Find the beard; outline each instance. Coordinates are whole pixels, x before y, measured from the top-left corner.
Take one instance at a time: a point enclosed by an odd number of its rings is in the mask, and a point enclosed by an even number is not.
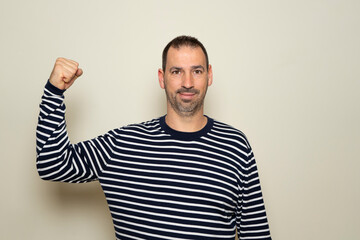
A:
[[[187,116],[187,117],[195,115],[198,111],[203,109],[205,96],[206,95],[207,87],[203,93],[196,89],[190,88],[191,89],[185,88],[178,89],[174,94],[173,94],[168,91],[166,85],[165,86],[165,90],[167,98],[167,100],[176,113],[177,113],[182,116]],[[182,93],[190,93],[195,94],[195,98],[191,100],[179,99],[177,96]]]

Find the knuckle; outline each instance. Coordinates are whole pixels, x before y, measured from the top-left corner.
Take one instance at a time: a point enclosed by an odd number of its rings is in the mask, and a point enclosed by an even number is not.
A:
[[[62,68],[62,64],[60,62],[56,62],[54,68],[55,69],[57,69]]]

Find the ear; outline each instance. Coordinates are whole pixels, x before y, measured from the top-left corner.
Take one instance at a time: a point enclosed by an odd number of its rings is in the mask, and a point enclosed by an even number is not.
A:
[[[213,75],[212,68],[211,64],[209,64],[208,71],[208,86],[211,86],[213,81]]]
[[[164,77],[164,73],[162,69],[160,67],[158,70],[158,76],[159,84],[162,89],[165,89],[165,85],[164,80],[165,82]]]

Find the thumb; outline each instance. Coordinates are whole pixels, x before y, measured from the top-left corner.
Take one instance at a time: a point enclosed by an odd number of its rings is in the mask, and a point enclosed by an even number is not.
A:
[[[72,79],[68,82],[66,82],[65,87],[65,89],[68,89],[75,81],[75,80],[83,74],[83,70],[80,68],[78,68],[75,74]]]
[[[75,74],[76,77],[80,77],[83,73],[83,70],[80,68],[78,68],[76,73]]]

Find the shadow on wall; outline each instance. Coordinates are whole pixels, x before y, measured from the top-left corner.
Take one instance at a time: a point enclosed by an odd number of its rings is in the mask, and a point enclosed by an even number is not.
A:
[[[97,181],[89,183],[76,184],[57,182],[48,182],[47,190],[52,196],[53,203],[57,205],[62,208],[65,212],[68,207],[70,212],[73,206],[80,206],[81,208],[90,210],[95,208],[99,208],[99,206],[105,206],[107,207],[105,198],[100,185]]]
[[[39,190],[42,199],[40,209],[41,207],[42,214],[38,216],[42,222],[46,223],[51,219],[54,221],[47,223],[51,225],[50,229],[57,231],[61,228],[61,231],[66,231],[63,236],[74,234],[81,239],[82,231],[87,231],[87,228],[91,227],[91,231],[95,234],[92,239],[112,239],[114,235],[114,229],[111,216],[104,194],[100,185],[97,181],[89,183],[74,184],[59,182],[53,182],[38,180],[42,182],[39,185]]]

